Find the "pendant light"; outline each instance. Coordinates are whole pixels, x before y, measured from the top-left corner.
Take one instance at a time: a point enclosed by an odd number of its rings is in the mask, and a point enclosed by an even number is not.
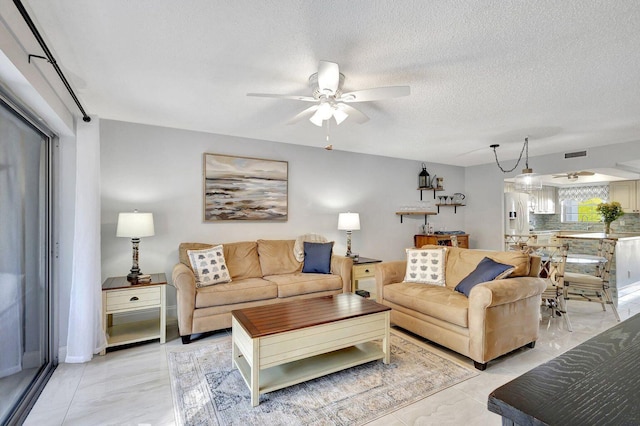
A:
[[[507,173],[511,172],[517,168],[522,158],[523,152],[525,155],[525,167],[520,174],[515,177],[515,187],[516,191],[529,193],[535,190],[542,190],[542,181],[539,175],[535,174],[528,164],[528,137],[526,137],[524,144],[517,161],[513,168],[506,170],[500,165],[497,155],[496,148],[500,146],[496,144],[489,146],[493,149],[496,162],[499,168],[503,173]]]

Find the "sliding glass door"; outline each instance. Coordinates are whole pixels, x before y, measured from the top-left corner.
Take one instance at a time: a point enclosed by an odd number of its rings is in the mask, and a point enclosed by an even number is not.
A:
[[[0,424],[19,422],[41,389],[53,369],[51,311],[51,197],[51,139],[7,101],[0,97]]]

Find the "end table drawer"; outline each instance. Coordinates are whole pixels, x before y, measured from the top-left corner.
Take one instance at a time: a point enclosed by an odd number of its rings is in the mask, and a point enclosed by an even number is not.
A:
[[[134,290],[110,291],[106,294],[107,298],[106,304],[107,312],[141,308],[147,306],[159,306],[161,303],[161,291],[160,287],[148,287]]]
[[[362,265],[354,265],[352,270],[353,274],[353,279],[358,280],[364,278],[373,278],[375,275],[374,270],[375,264],[364,264]]]

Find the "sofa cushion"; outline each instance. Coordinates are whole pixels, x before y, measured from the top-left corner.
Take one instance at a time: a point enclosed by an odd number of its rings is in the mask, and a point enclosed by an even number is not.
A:
[[[252,278],[261,278],[263,275],[261,269],[257,248],[257,242],[252,241],[248,242],[236,242],[223,245],[224,254],[229,271],[233,280]]]
[[[304,242],[304,248],[305,258],[302,273],[310,273],[331,274],[331,258],[333,246],[333,242],[322,243]]]
[[[218,306],[276,298],[278,291],[277,286],[272,282],[259,278],[249,278],[247,279],[235,280],[232,282],[197,289],[195,305],[196,308],[204,308]]]
[[[323,243],[329,241],[325,237],[319,234],[312,233],[308,233],[300,236],[296,240],[294,246],[294,254],[296,258],[299,262],[304,262],[304,242],[316,242]]]
[[[514,266],[514,270],[510,277],[515,277],[528,276],[530,267],[530,255],[520,252],[508,252],[466,249],[454,247],[449,247],[447,251],[446,270],[446,286],[452,289],[456,287],[463,279],[473,271],[484,257],[488,257],[498,262]]]
[[[496,279],[506,278],[508,276],[516,269],[513,266],[497,262],[487,257],[485,257],[471,273],[461,281],[454,289],[468,297],[471,291],[476,285]]]
[[[445,286],[445,257],[446,247],[431,249],[406,249],[407,259],[407,266],[404,281],[409,282],[429,284],[433,284],[441,286]]]
[[[228,271],[223,253],[223,246],[219,245],[210,248],[199,250],[188,250],[187,253],[189,257],[191,266],[196,279],[196,287],[203,287],[232,281]]]
[[[203,243],[183,242],[185,243],[180,243],[179,248],[179,261],[187,266],[191,268],[190,260],[188,254],[188,250],[198,250],[210,248],[214,246],[214,244]]]
[[[462,294],[454,291],[447,287],[403,282],[384,286],[384,298],[385,300],[432,317],[466,328],[468,327],[468,313],[469,299]]]
[[[276,284],[278,289],[278,293],[277,297],[283,298],[312,293],[337,290],[341,290],[343,285],[341,277],[338,275],[323,274],[299,273],[268,276],[264,278]]]
[[[265,276],[269,275],[294,273],[300,270],[302,264],[296,260],[293,248],[296,240],[257,240],[257,247],[262,274]]]

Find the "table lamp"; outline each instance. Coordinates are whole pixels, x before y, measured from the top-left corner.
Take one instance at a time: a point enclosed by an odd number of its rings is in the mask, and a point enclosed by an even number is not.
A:
[[[138,255],[140,238],[154,235],[153,213],[142,213],[135,210],[132,212],[127,212],[119,213],[116,235],[118,237],[126,237],[131,238],[133,249],[132,258],[133,256],[133,264],[129,274],[127,276],[127,280],[133,282],[137,281],[139,276],[142,275],[138,264],[139,254]]]
[[[352,257],[351,246],[351,235],[353,230],[360,230],[360,224],[359,213],[354,213],[349,212],[345,213],[339,213],[338,226],[338,230],[347,230],[347,248],[346,257]]]

